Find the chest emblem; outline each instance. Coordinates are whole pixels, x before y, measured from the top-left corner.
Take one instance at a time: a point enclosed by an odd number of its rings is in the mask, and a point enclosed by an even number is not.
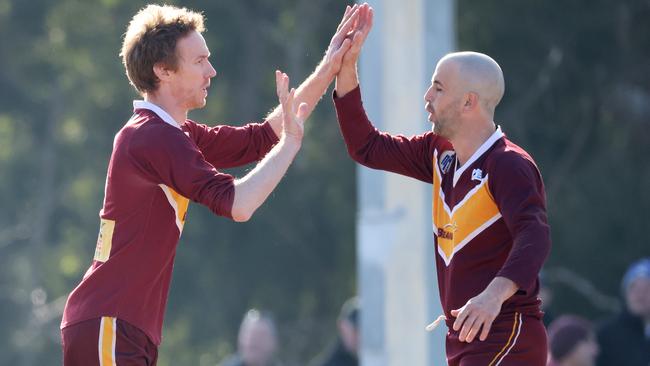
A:
[[[474,181],[474,180],[481,181],[483,178],[483,173],[481,169],[473,169],[471,177],[471,180]]]
[[[444,175],[445,174],[450,171],[450,169],[455,160],[455,152],[450,150],[449,150],[442,152],[439,162],[440,169]]]
[[[495,202],[489,190],[488,181],[488,175],[484,175],[481,169],[473,169],[470,181],[479,181],[464,197],[451,207],[446,203],[445,194],[442,188],[442,178],[444,173],[437,167],[441,164],[434,164],[432,214],[433,232],[436,237],[437,251],[445,264],[449,265],[453,257],[457,253],[477,236],[499,219],[501,215]],[[434,155],[434,163],[438,157]]]

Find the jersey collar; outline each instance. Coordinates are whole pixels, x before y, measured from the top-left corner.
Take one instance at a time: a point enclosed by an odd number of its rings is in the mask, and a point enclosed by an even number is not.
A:
[[[166,112],[160,107],[153,103],[143,100],[134,100],[133,105],[134,111],[137,109],[146,109],[151,111],[158,115],[162,120],[170,125],[175,127],[181,129],[180,125]]]
[[[468,161],[464,163],[460,169],[454,171],[453,185],[455,186],[457,182],[460,178],[463,172],[470,166],[490,148],[495,143],[504,136],[500,126],[497,126],[496,131],[481,145],[468,160]],[[457,156],[456,159],[457,162]]]

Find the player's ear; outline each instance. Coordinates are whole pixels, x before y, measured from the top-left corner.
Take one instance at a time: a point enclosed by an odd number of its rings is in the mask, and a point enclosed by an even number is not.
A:
[[[469,111],[475,109],[478,105],[478,96],[479,95],[474,92],[469,92],[464,95],[462,105],[463,111]]]
[[[154,64],[153,69],[154,73],[159,80],[163,81],[168,80],[171,75],[171,71],[167,65],[161,62],[157,62],[159,63]]]

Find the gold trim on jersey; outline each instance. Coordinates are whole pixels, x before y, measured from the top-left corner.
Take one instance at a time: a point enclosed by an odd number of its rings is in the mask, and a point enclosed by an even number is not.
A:
[[[98,345],[99,362],[100,366],[116,366],[115,348],[116,344],[116,317],[101,317]]]
[[[513,326],[509,339],[501,350],[493,359],[488,366],[498,366],[509,353],[515,345],[520,334],[523,321],[522,314],[515,311]]]
[[[445,195],[441,188],[442,176],[438,166],[437,159],[437,149],[434,153],[433,170],[433,196],[432,209],[433,231],[437,238],[438,253],[448,266],[453,256],[474,238],[499,219],[501,215],[488,187],[488,175],[485,175],[475,187],[469,191],[461,201],[451,208],[445,203]]]
[[[163,191],[168,201],[172,207],[175,213],[175,221],[177,226],[179,230],[179,236],[182,232],[183,228],[189,203],[189,199],[188,199],[181,195],[171,188],[163,184],[159,184],[159,186]]]

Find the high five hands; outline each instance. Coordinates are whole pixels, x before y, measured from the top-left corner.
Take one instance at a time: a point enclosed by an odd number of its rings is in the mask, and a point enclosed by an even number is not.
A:
[[[361,5],[356,4],[351,7],[347,6],[343,17],[325,53],[324,63],[328,68],[329,73],[333,77],[338,74],[343,64],[354,65],[359,56],[360,50],[372,26],[373,9],[366,3]]]
[[[342,97],[350,91],[358,86],[357,64],[361,49],[373,25],[373,9],[366,3],[353,7],[346,11],[346,15],[351,12],[351,18],[355,21],[351,30],[346,33],[346,40],[350,39],[350,45],[347,51],[343,55],[341,62],[341,66],[336,76],[336,92],[338,97]]]
[[[351,67],[356,65],[361,49],[373,25],[373,17],[374,11],[367,2],[357,7],[355,11],[357,14],[352,30],[346,33],[346,38],[352,41],[349,49],[343,56],[342,63],[342,67],[345,66]],[[356,4],[353,8],[358,6]]]

